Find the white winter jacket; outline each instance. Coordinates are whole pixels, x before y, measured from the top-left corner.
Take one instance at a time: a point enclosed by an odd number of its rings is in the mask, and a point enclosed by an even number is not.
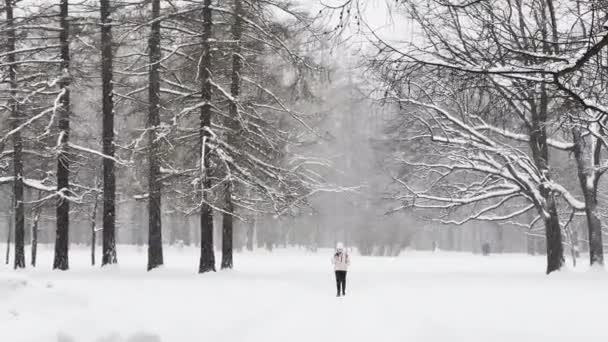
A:
[[[347,271],[349,266],[350,266],[350,258],[347,252],[343,251],[337,251],[334,255],[332,261],[334,268],[335,271]]]

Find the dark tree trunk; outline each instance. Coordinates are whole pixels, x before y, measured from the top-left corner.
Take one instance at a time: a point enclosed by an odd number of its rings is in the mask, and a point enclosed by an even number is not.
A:
[[[222,218],[222,269],[226,268],[231,269],[233,265],[232,255],[233,235],[233,219],[232,215],[228,213],[223,213]],[[226,199],[226,205],[225,210],[230,210],[231,213],[234,208],[232,206],[232,200]],[[229,197],[229,194],[225,195]]]
[[[548,274],[554,271],[559,271],[564,263],[562,238],[561,227],[559,222],[556,204],[552,194],[548,194],[545,198],[547,198],[547,206],[549,217],[545,219],[546,250],[547,254],[547,266],[546,273]]]
[[[538,96],[534,93],[530,95],[531,115],[530,138],[529,144],[535,165],[540,172],[544,181],[550,181],[549,156],[549,147],[547,141],[547,137],[546,124],[548,120],[548,111],[549,97],[546,89],[547,85],[541,84],[541,95],[539,101],[533,100]],[[536,203],[539,208],[539,214],[543,216],[545,211],[549,217],[544,217],[547,259],[547,274],[561,269],[564,262],[561,227],[558,214],[557,207],[553,192],[550,189],[544,188],[541,183],[540,191],[545,203]]]
[[[7,220],[8,222],[8,227],[7,238],[6,247],[5,264],[9,265],[10,259],[10,249],[12,237],[12,233],[14,220],[10,216],[11,213],[12,215],[12,208],[9,213],[9,216]]]
[[[584,197],[586,205],[585,210],[588,224],[589,246],[590,264],[602,266],[604,263],[603,244],[601,222],[597,212],[597,200],[595,194],[591,194],[587,190]]]
[[[199,267],[199,273],[203,273],[211,271],[216,271],[215,266],[215,258],[213,240],[213,218],[211,208],[208,204],[203,204],[201,208],[200,224],[201,228],[201,245],[200,243],[201,253]]]
[[[201,107],[200,118],[200,133],[201,175],[200,187],[202,200],[200,216],[201,242],[201,252],[199,266],[199,273],[203,273],[211,271],[215,271],[215,260],[213,240],[213,215],[212,210],[208,202],[208,195],[207,191],[211,188],[211,180],[208,174],[210,163],[210,147],[208,142],[211,137],[209,131],[211,128],[211,107],[210,103],[211,99],[211,75],[210,71],[212,62],[210,40],[212,37],[212,17],[211,0],[204,0],[203,16],[202,51],[202,56],[200,65],[201,95],[201,101],[205,104]]]
[[[585,204],[585,212],[587,220],[590,263],[592,265],[603,265],[604,261],[601,222],[597,212],[598,201],[597,200],[597,179],[598,175],[595,169],[596,165],[588,165],[584,156],[584,150],[585,142],[579,127],[573,124],[572,132],[574,145],[574,154],[577,165],[577,172],[582,193],[583,193]],[[594,151],[592,151],[594,160],[599,160],[601,143],[597,143]]]
[[[34,212],[32,225],[31,232],[32,237],[31,242],[31,264],[34,268],[36,266],[37,258],[38,231],[38,226],[41,213],[42,209],[41,207],[37,207]]]
[[[96,242],[96,227],[97,221],[96,217],[98,208],[98,197],[96,194],[95,198],[93,210],[91,214],[91,231],[90,229],[91,234],[90,239],[91,237],[91,265],[93,265],[94,266],[96,261],[95,258],[96,252],[95,254]],[[103,265],[103,260],[102,262],[102,267]]]
[[[13,186],[15,233],[15,247],[14,268],[25,268],[25,251],[24,247],[25,241],[24,237],[25,233],[24,210],[24,192],[23,169],[23,161],[22,156],[23,144],[20,131],[17,130],[12,136],[13,152],[13,163],[14,179]],[[10,87],[10,96],[9,103],[11,114],[11,120],[13,129],[17,129],[21,124],[22,119],[16,98],[17,93],[16,60],[15,54],[10,52],[7,56]],[[16,50],[16,38],[13,19],[13,7],[12,0],[5,0],[5,6],[8,31],[7,32],[7,49],[11,52]]]
[[[62,75],[59,84],[62,94],[60,100],[61,107],[58,112],[59,144],[59,149],[57,161],[57,187],[58,193],[64,195],[59,198],[56,210],[56,216],[57,224],[56,231],[55,252],[53,269],[66,270],[69,268],[68,254],[69,242],[69,216],[70,204],[67,198],[70,194],[69,183],[70,167],[69,162],[68,147],[70,128],[70,78],[69,74],[70,62],[69,35],[68,0],[60,0],[60,24],[61,30],[59,35],[61,48],[61,69]]]
[[[160,149],[160,143],[157,138],[158,128],[160,124],[160,77],[159,72],[161,55],[160,44],[160,21],[154,21],[151,26],[149,41],[149,110],[147,126],[149,142],[148,151],[149,172],[148,177],[148,189],[149,193],[148,204],[148,262],[147,269],[151,270],[163,264],[162,237],[161,194],[160,165],[159,157]],[[154,20],[160,16],[160,0],[152,0],[152,16]]]
[[[116,186],[115,181],[115,166],[113,158],[115,153],[114,144],[114,114],[113,91],[112,81],[113,79],[113,47],[111,11],[110,0],[100,0],[101,31],[102,105],[103,119],[102,130],[103,154],[107,157],[103,157],[103,232],[102,265],[117,263],[115,232],[115,222],[116,218],[115,199]]]
[[[240,42],[242,34],[242,17],[241,17],[243,10],[241,0],[234,0],[234,21],[232,27],[232,39],[234,43],[233,47],[232,62],[231,87],[231,96],[235,101],[239,98],[241,80],[240,75],[242,67],[242,61],[240,55]],[[233,189],[232,184],[232,180],[228,178],[225,188],[225,206],[223,215],[222,248],[222,258],[221,269],[233,268],[233,212],[232,193]],[[229,106],[229,116],[226,121],[226,127],[230,128],[228,134],[227,143],[232,145],[236,142],[238,133],[238,106],[236,102],[231,102]]]
[[[163,265],[161,210],[161,190],[160,167],[159,155],[160,151],[160,143],[157,138],[157,131],[160,124],[160,78],[159,71],[161,56],[160,40],[161,36],[161,24],[159,20],[155,20],[151,25],[151,30],[149,40],[149,103],[148,128],[149,145],[148,149],[149,169],[148,183],[149,187],[149,197],[148,201],[149,221],[148,252],[148,264],[147,269],[150,270]],[[152,18],[155,19],[160,16],[160,0],[152,0]]]

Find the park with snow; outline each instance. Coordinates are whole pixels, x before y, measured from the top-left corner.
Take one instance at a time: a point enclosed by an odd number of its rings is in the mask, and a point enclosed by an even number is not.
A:
[[[14,342],[372,342],[608,342],[604,304],[608,302],[608,274],[605,269],[608,211],[608,11],[607,1],[557,0],[408,0],[398,1],[341,0],[5,0],[0,7],[0,252],[0,341]]]
[[[130,342],[261,341],[274,342],[347,341],[351,342],[388,341],[442,342],[447,341],[485,342],[542,341],[562,342],[581,341],[605,341],[606,332],[603,303],[608,302],[608,273],[582,266],[553,273],[548,276],[543,273],[545,257],[522,254],[483,255],[458,252],[428,252],[406,251],[397,257],[362,257],[353,252],[346,297],[336,298],[331,262],[332,249],[321,249],[315,253],[293,248],[236,253],[234,270],[202,274],[196,274],[197,249],[187,247],[167,249],[165,266],[150,272],[145,271],[145,251],[131,246],[119,246],[121,264],[100,269],[87,264],[88,249],[76,247],[72,251],[75,262],[69,272],[51,271],[51,247],[43,246],[40,252],[45,262],[38,267],[16,272],[6,265],[0,265],[0,324],[3,340],[18,342],[56,341],[63,342]]]

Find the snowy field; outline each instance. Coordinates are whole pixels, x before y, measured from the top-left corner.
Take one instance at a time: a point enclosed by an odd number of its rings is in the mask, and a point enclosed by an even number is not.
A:
[[[43,245],[38,269],[16,272],[4,264],[0,266],[0,332],[2,341],[118,342],[257,341],[261,342],[360,341],[425,341],[508,342],[541,341],[608,341],[604,304],[608,302],[608,277],[604,272],[579,270],[544,276],[544,258],[524,255],[509,255],[484,257],[465,253],[435,253],[407,252],[397,258],[354,257],[345,298],[336,298],[333,275],[329,263],[331,251],[315,254],[294,250],[278,250],[271,254],[264,251],[236,254],[236,270],[202,275],[196,274],[198,251],[193,248],[165,250],[165,268],[149,273],[145,271],[145,251],[121,245],[119,249],[120,266],[108,269],[87,266],[89,250],[73,248],[71,254],[71,270],[67,272],[51,272],[51,248]]]

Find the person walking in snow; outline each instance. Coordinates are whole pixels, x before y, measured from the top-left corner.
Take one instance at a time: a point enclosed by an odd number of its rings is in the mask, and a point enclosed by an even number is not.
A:
[[[345,296],[346,280],[347,271],[350,264],[350,258],[342,243],[338,243],[332,261],[334,268],[336,280],[337,292],[337,297]]]

